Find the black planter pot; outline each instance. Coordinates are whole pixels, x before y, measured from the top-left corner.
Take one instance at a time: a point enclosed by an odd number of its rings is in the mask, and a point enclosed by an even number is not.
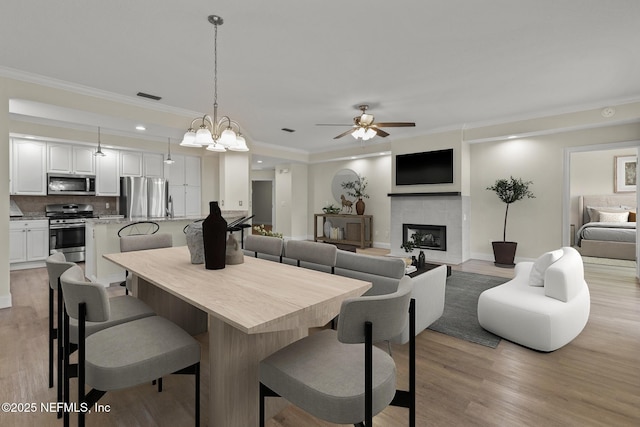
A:
[[[494,264],[499,267],[508,268],[512,268],[515,266],[514,261],[517,246],[517,242],[494,241],[492,243],[495,261]]]

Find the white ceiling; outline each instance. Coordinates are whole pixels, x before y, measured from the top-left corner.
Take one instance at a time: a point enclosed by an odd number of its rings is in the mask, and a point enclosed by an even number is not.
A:
[[[226,22],[219,29],[219,111],[239,121],[250,140],[311,153],[358,145],[353,138],[331,139],[349,127],[316,127],[317,122],[350,124],[358,104],[369,103],[377,121],[415,121],[416,128],[390,128],[386,141],[441,130],[584,109],[640,100],[640,0],[531,0],[313,1],[277,0],[218,1],[118,0],[3,0],[0,9],[0,66],[134,98],[139,91],[162,96],[161,105],[212,114],[213,92],[213,26],[206,20],[209,14],[221,15]],[[185,129],[163,129],[158,136],[177,136]],[[293,133],[282,132],[283,127],[297,130]]]

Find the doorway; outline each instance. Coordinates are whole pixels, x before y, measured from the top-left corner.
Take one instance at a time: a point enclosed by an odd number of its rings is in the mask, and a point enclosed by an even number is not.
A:
[[[592,195],[605,194],[614,194],[614,159],[616,155],[639,155],[640,141],[627,141],[623,142],[586,146],[568,147],[564,149],[563,206],[563,246],[573,245],[576,231],[573,226],[576,221],[576,216],[580,214],[577,208],[576,196],[582,194]],[[636,229],[636,260],[640,259],[640,229]],[[602,176],[603,169],[606,169],[602,165],[594,166],[594,161],[604,161],[609,170]],[[636,262],[636,277],[640,277],[640,263]],[[636,192],[636,206],[640,206],[640,192]]]
[[[274,204],[273,202],[274,198],[273,181],[267,180],[254,180],[252,183],[252,213],[254,217],[252,221],[252,225],[259,225],[264,224],[266,229],[271,229],[273,224],[274,216],[273,208]]]

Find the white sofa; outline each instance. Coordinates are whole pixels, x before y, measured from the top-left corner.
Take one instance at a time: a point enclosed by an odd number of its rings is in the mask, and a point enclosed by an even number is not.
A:
[[[581,256],[574,248],[565,247],[556,251],[546,253],[535,262],[520,262],[515,266],[515,278],[504,284],[485,291],[480,295],[478,303],[478,321],[483,328],[506,339],[533,349],[547,352],[555,350],[567,344],[580,334],[587,322],[590,311],[590,296],[588,286],[584,279],[584,270]]]

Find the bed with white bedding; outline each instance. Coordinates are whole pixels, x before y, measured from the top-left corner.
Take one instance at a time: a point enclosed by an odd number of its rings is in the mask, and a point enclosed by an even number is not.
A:
[[[636,194],[592,196],[581,196],[579,202],[582,222],[579,226],[576,236],[576,242],[582,255],[587,256],[632,260],[636,260]]]

